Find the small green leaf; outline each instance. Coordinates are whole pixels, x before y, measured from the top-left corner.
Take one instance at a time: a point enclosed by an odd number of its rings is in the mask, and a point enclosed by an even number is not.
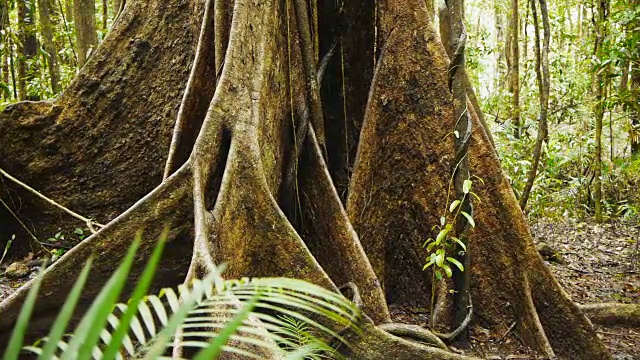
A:
[[[455,265],[459,270],[463,272],[464,271],[464,267],[462,263],[461,263],[457,260],[456,259],[451,257],[447,257],[447,260],[451,263]]]
[[[440,271],[436,271],[435,273],[436,277],[438,280],[442,280],[443,277]]]
[[[49,333],[47,341],[38,359],[53,359],[58,346],[58,342],[62,339],[65,331],[75,309],[82,292],[85,283],[88,277],[92,262],[91,256],[86,262],[84,267],[74,285],[57,317],[53,327]]]
[[[438,267],[442,267],[445,257],[444,251],[443,249],[439,249],[436,253],[436,257],[435,262]]]
[[[444,270],[447,276],[447,277],[451,278],[453,274],[452,271],[452,270],[448,265],[444,264],[443,263],[442,267]]]
[[[448,227],[446,227],[440,231],[436,238],[435,243],[439,245],[446,236],[450,231],[451,229]]]
[[[466,246],[459,238],[455,237],[451,237],[451,239],[461,246],[461,247],[465,252],[466,250]]]
[[[454,211],[461,202],[460,200],[456,200],[452,202],[449,209],[452,214]]]
[[[430,252],[434,249],[433,248],[437,245],[435,242],[430,243],[427,247],[427,251]]]
[[[466,217],[470,225],[474,228],[475,228],[475,222],[471,216],[467,212],[461,211],[461,214]]]
[[[468,179],[464,181],[463,186],[463,190],[464,194],[468,194],[470,192],[472,184],[472,181]]]
[[[440,219],[440,222],[441,226],[444,226],[446,222],[446,219],[443,215]]]
[[[423,270],[425,270],[430,267],[430,266],[434,264],[434,263],[435,262],[432,261],[428,262],[425,266],[424,264]]]

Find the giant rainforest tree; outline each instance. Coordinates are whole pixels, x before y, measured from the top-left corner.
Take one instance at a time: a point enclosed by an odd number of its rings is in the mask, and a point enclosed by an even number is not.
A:
[[[0,166],[46,196],[104,225],[47,269],[31,328],[34,337],[52,322],[78,270],[90,254],[97,254],[84,300],[92,299],[139,229],[145,229],[146,239],[131,278],[132,285],[166,223],[171,226],[169,249],[157,271],[155,286],[173,286],[208,273],[215,264],[228,263],[227,277],[287,276],[304,279],[337,291],[346,284],[358,294],[367,317],[362,334],[352,334],[348,357],[367,359],[458,359],[464,356],[409,340],[428,331],[392,324],[388,305],[429,306],[432,289],[432,271],[422,271],[428,253],[422,246],[446,208],[452,175],[462,155],[474,180],[476,229],[468,233],[469,267],[453,276],[469,276],[470,331],[481,326],[496,334],[513,333],[540,355],[570,359],[606,359],[610,357],[586,318],[558,284],[536,251],[526,222],[475,109],[464,106],[458,86],[464,82],[452,66],[423,0],[344,1],[266,0],[128,0],[108,37],[85,65],[73,84],[55,102],[29,102],[13,105],[0,115]],[[21,203],[21,216],[28,218],[40,234],[73,221],[7,181],[3,183]],[[0,304],[0,343],[5,342],[29,287],[29,283]],[[449,39],[458,51],[464,40],[464,29],[458,23]],[[451,331],[459,327],[460,318],[449,315],[438,326]],[[3,228],[18,231],[20,226],[2,216]],[[468,116],[470,132],[453,131]],[[453,14],[461,14],[461,3],[450,3]]]

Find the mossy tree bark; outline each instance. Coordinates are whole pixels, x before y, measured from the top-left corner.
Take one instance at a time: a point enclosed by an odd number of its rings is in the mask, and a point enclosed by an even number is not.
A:
[[[46,271],[31,330],[35,337],[52,322],[77,270],[92,252],[98,254],[84,298],[92,298],[140,228],[147,232],[131,279],[135,279],[165,224],[171,224],[170,242],[154,286],[173,286],[210,271],[214,264],[228,262],[227,276],[289,276],[308,280],[334,290],[351,281],[358,288],[368,321],[361,336],[353,334],[349,358],[462,359],[460,355],[402,339],[390,333],[425,335],[411,327],[381,325],[391,322],[388,304],[427,306],[430,300],[431,275],[421,270],[427,253],[421,248],[444,207],[454,156],[454,108],[447,81],[448,59],[423,0],[352,1],[338,7],[332,0],[318,1],[318,30],[304,0],[266,1],[129,0],[112,31],[72,85],[55,103],[22,103],[9,108],[0,117],[0,166],[55,200],[108,226],[79,244]],[[535,249],[526,223],[486,133],[474,115],[469,162],[470,171],[486,182],[476,188],[483,202],[476,210],[477,229],[469,235],[473,257],[470,272],[475,315],[471,323],[501,335],[515,322],[515,333],[539,354],[574,359],[610,358],[587,320],[554,279]],[[51,229],[69,221],[17,190],[23,201],[23,214],[39,229]],[[0,344],[6,340],[30,285],[26,285],[0,304]],[[327,65],[317,86],[315,66]],[[78,141],[67,141],[71,133]]]

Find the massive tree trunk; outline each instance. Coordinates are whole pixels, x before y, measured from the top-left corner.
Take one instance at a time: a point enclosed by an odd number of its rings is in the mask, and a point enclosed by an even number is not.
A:
[[[447,77],[448,59],[422,0],[399,0],[347,2],[341,11],[331,0],[319,1],[319,30],[314,32],[306,1],[236,0],[234,6],[221,1],[184,0],[130,0],[108,37],[68,90],[54,103],[22,103],[9,108],[0,118],[0,166],[56,201],[108,225],[78,245],[47,270],[31,328],[34,337],[50,325],[79,266],[93,253],[98,253],[84,299],[91,299],[139,229],[146,229],[146,238],[131,278],[135,278],[165,224],[171,224],[171,242],[156,276],[156,286],[173,286],[210,271],[214,263],[229,263],[227,276],[289,276],[308,280],[335,290],[349,281],[357,285],[368,320],[361,335],[349,335],[353,348],[344,351],[353,359],[458,359],[462,356],[395,337],[378,326],[392,321],[388,304],[427,306],[431,295],[431,274],[421,271],[427,254],[422,245],[445,207],[447,188],[454,165],[454,110]],[[477,229],[470,234],[472,314],[471,333],[482,326],[495,334],[519,337],[538,354],[569,359],[606,359],[610,357],[578,307],[568,298],[535,250],[529,230],[494,151],[476,115],[469,160],[471,173],[485,180],[476,189],[483,202],[476,210]],[[70,221],[16,189],[23,202],[23,212],[42,233]],[[6,341],[30,283],[0,304],[0,344]],[[316,86],[316,64],[329,64],[320,75],[322,88]],[[348,199],[345,210],[337,189]],[[67,141],[70,133],[82,141]],[[183,94],[177,84],[187,84]]]

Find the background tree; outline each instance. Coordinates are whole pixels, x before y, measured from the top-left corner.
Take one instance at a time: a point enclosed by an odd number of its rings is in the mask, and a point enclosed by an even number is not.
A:
[[[519,40],[520,26],[519,0],[511,0],[510,10],[508,24],[509,22],[505,54],[508,71],[508,90],[512,98],[511,103],[509,116],[514,126],[514,136],[519,139],[521,130],[520,111],[520,38]]]
[[[59,82],[60,72],[58,61],[58,50],[53,38],[54,34],[54,26],[53,21],[55,10],[54,0],[38,0],[39,19],[43,40],[43,46],[45,53],[45,58],[48,69],[53,94],[57,94],[61,90]]]
[[[594,164],[594,190],[595,212],[595,218],[597,222],[602,222],[603,217],[602,204],[602,138],[603,122],[606,106],[608,78],[608,62],[603,62],[596,66],[594,81],[594,95],[596,100],[595,109],[595,141]],[[607,34],[607,21],[609,13],[609,0],[599,0],[596,5],[597,19],[594,14],[595,38],[594,52],[600,60],[604,57],[603,52],[604,44]]]
[[[78,67],[82,68],[89,57],[90,53],[94,50],[98,43],[95,22],[96,11],[95,0],[74,0],[73,16],[75,25],[76,37],[76,43],[78,59]]]
[[[37,62],[36,58],[38,51],[38,44],[35,17],[36,11],[35,4],[35,0],[17,0],[18,16],[18,36],[19,40],[18,47],[18,73],[19,83],[18,92],[21,100],[38,100],[39,96],[28,91],[27,85],[31,79],[33,79],[37,70]]]
[[[530,0],[531,4],[535,33],[535,44],[536,72],[539,89],[540,110],[538,131],[536,143],[533,155],[532,166],[529,172],[527,182],[520,197],[520,207],[524,210],[527,204],[531,190],[533,186],[538,173],[538,168],[542,154],[544,144],[548,137],[548,120],[549,94],[550,82],[549,59],[549,50],[551,34],[548,9],[546,0],[539,0],[540,8],[540,18],[542,18],[544,38],[542,48],[540,42],[540,31],[538,15],[535,3],[536,0]]]

